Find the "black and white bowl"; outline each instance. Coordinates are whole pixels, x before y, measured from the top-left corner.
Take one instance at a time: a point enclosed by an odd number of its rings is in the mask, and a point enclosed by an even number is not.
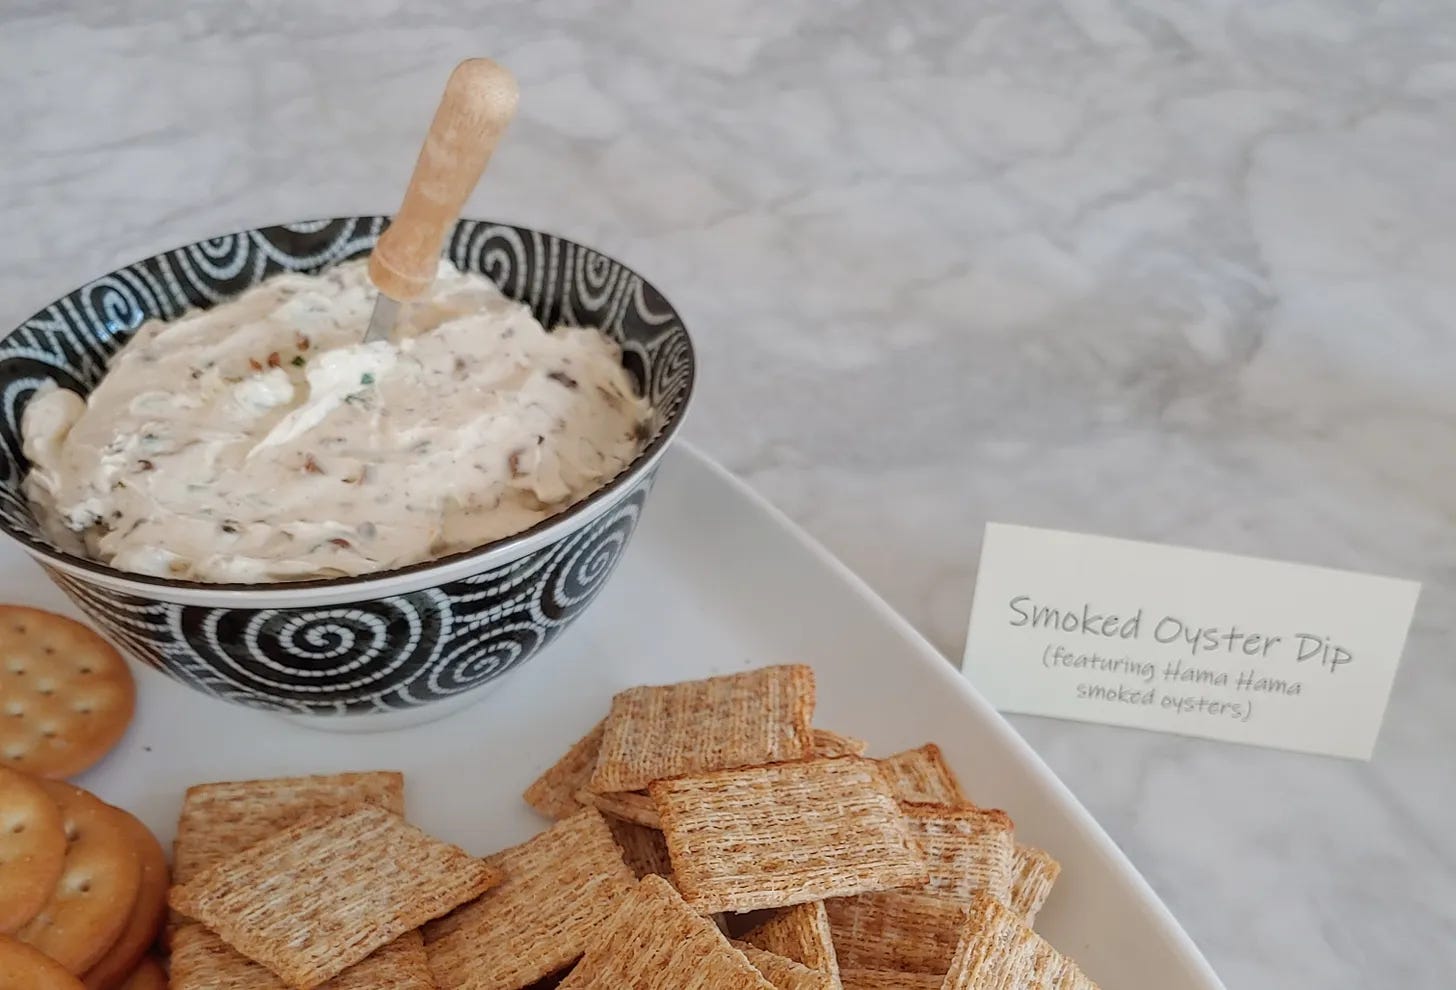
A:
[[[547,328],[562,324],[600,327],[622,345],[624,367],[656,412],[653,435],[637,458],[615,479],[571,508],[515,536],[424,563],[356,577],[260,585],[214,584],[168,580],[124,572],[64,551],[45,538],[22,491],[21,413],[35,390],[48,379],[86,395],[104,375],[109,360],[142,321],[215,305],[282,271],[316,272],[369,251],[388,222],[384,217],[349,217],[254,229],[187,245],[108,273],[47,306],[0,341],[0,529],[17,541],[108,637],[132,656],[205,693],[254,708],[302,716],[358,716],[308,720],[326,727],[361,727],[417,720],[458,707],[463,699],[538,654],[588,606],[609,577],[636,527],[660,460],[683,420],[695,379],[694,349],[680,318],[662,295],[629,268],[598,252],[550,234],[490,222],[459,221],[447,241],[446,256],[462,270],[486,274],[509,296],[527,303]]]

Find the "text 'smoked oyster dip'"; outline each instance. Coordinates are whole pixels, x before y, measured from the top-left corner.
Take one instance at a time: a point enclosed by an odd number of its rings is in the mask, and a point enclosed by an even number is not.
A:
[[[255,583],[362,574],[422,561],[519,533],[598,489],[625,468],[643,446],[651,411],[633,388],[616,343],[596,329],[563,327],[548,333],[524,305],[505,298],[489,279],[442,264],[430,297],[404,309],[392,342],[361,343],[376,294],[361,260],[313,276],[282,274],[215,308],[142,325],[87,399],[51,385],[36,394],[25,410],[22,427],[26,454],[33,465],[24,485],[47,533],[61,545],[126,571],[198,581]]]

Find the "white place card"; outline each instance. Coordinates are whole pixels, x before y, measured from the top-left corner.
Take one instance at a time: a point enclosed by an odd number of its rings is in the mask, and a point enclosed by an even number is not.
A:
[[[1148,729],[1358,759],[1371,757],[1420,588],[1417,582],[1200,550],[1013,525],[987,524],[962,671],[995,706],[1007,711]]]

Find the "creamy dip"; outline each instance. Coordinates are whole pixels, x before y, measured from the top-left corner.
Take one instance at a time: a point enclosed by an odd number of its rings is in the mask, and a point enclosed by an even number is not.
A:
[[[635,394],[615,343],[596,329],[560,328],[548,334],[526,306],[505,298],[489,280],[443,264],[429,299],[405,308],[392,342],[361,343],[376,296],[361,260],[316,276],[280,275],[215,308],[141,326],[87,399],[52,385],[35,394],[22,416],[25,451],[33,465],[25,487],[50,537],[124,571],[211,582],[265,582],[359,574],[417,562],[517,533],[586,496],[618,474],[643,446],[650,410]]]

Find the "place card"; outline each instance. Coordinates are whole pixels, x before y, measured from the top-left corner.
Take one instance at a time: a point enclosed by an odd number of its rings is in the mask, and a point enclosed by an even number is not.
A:
[[[987,524],[962,670],[991,703],[1001,710],[1152,730],[1366,760],[1372,754],[1420,588],[1418,582],[1222,553],[1007,524]]]

